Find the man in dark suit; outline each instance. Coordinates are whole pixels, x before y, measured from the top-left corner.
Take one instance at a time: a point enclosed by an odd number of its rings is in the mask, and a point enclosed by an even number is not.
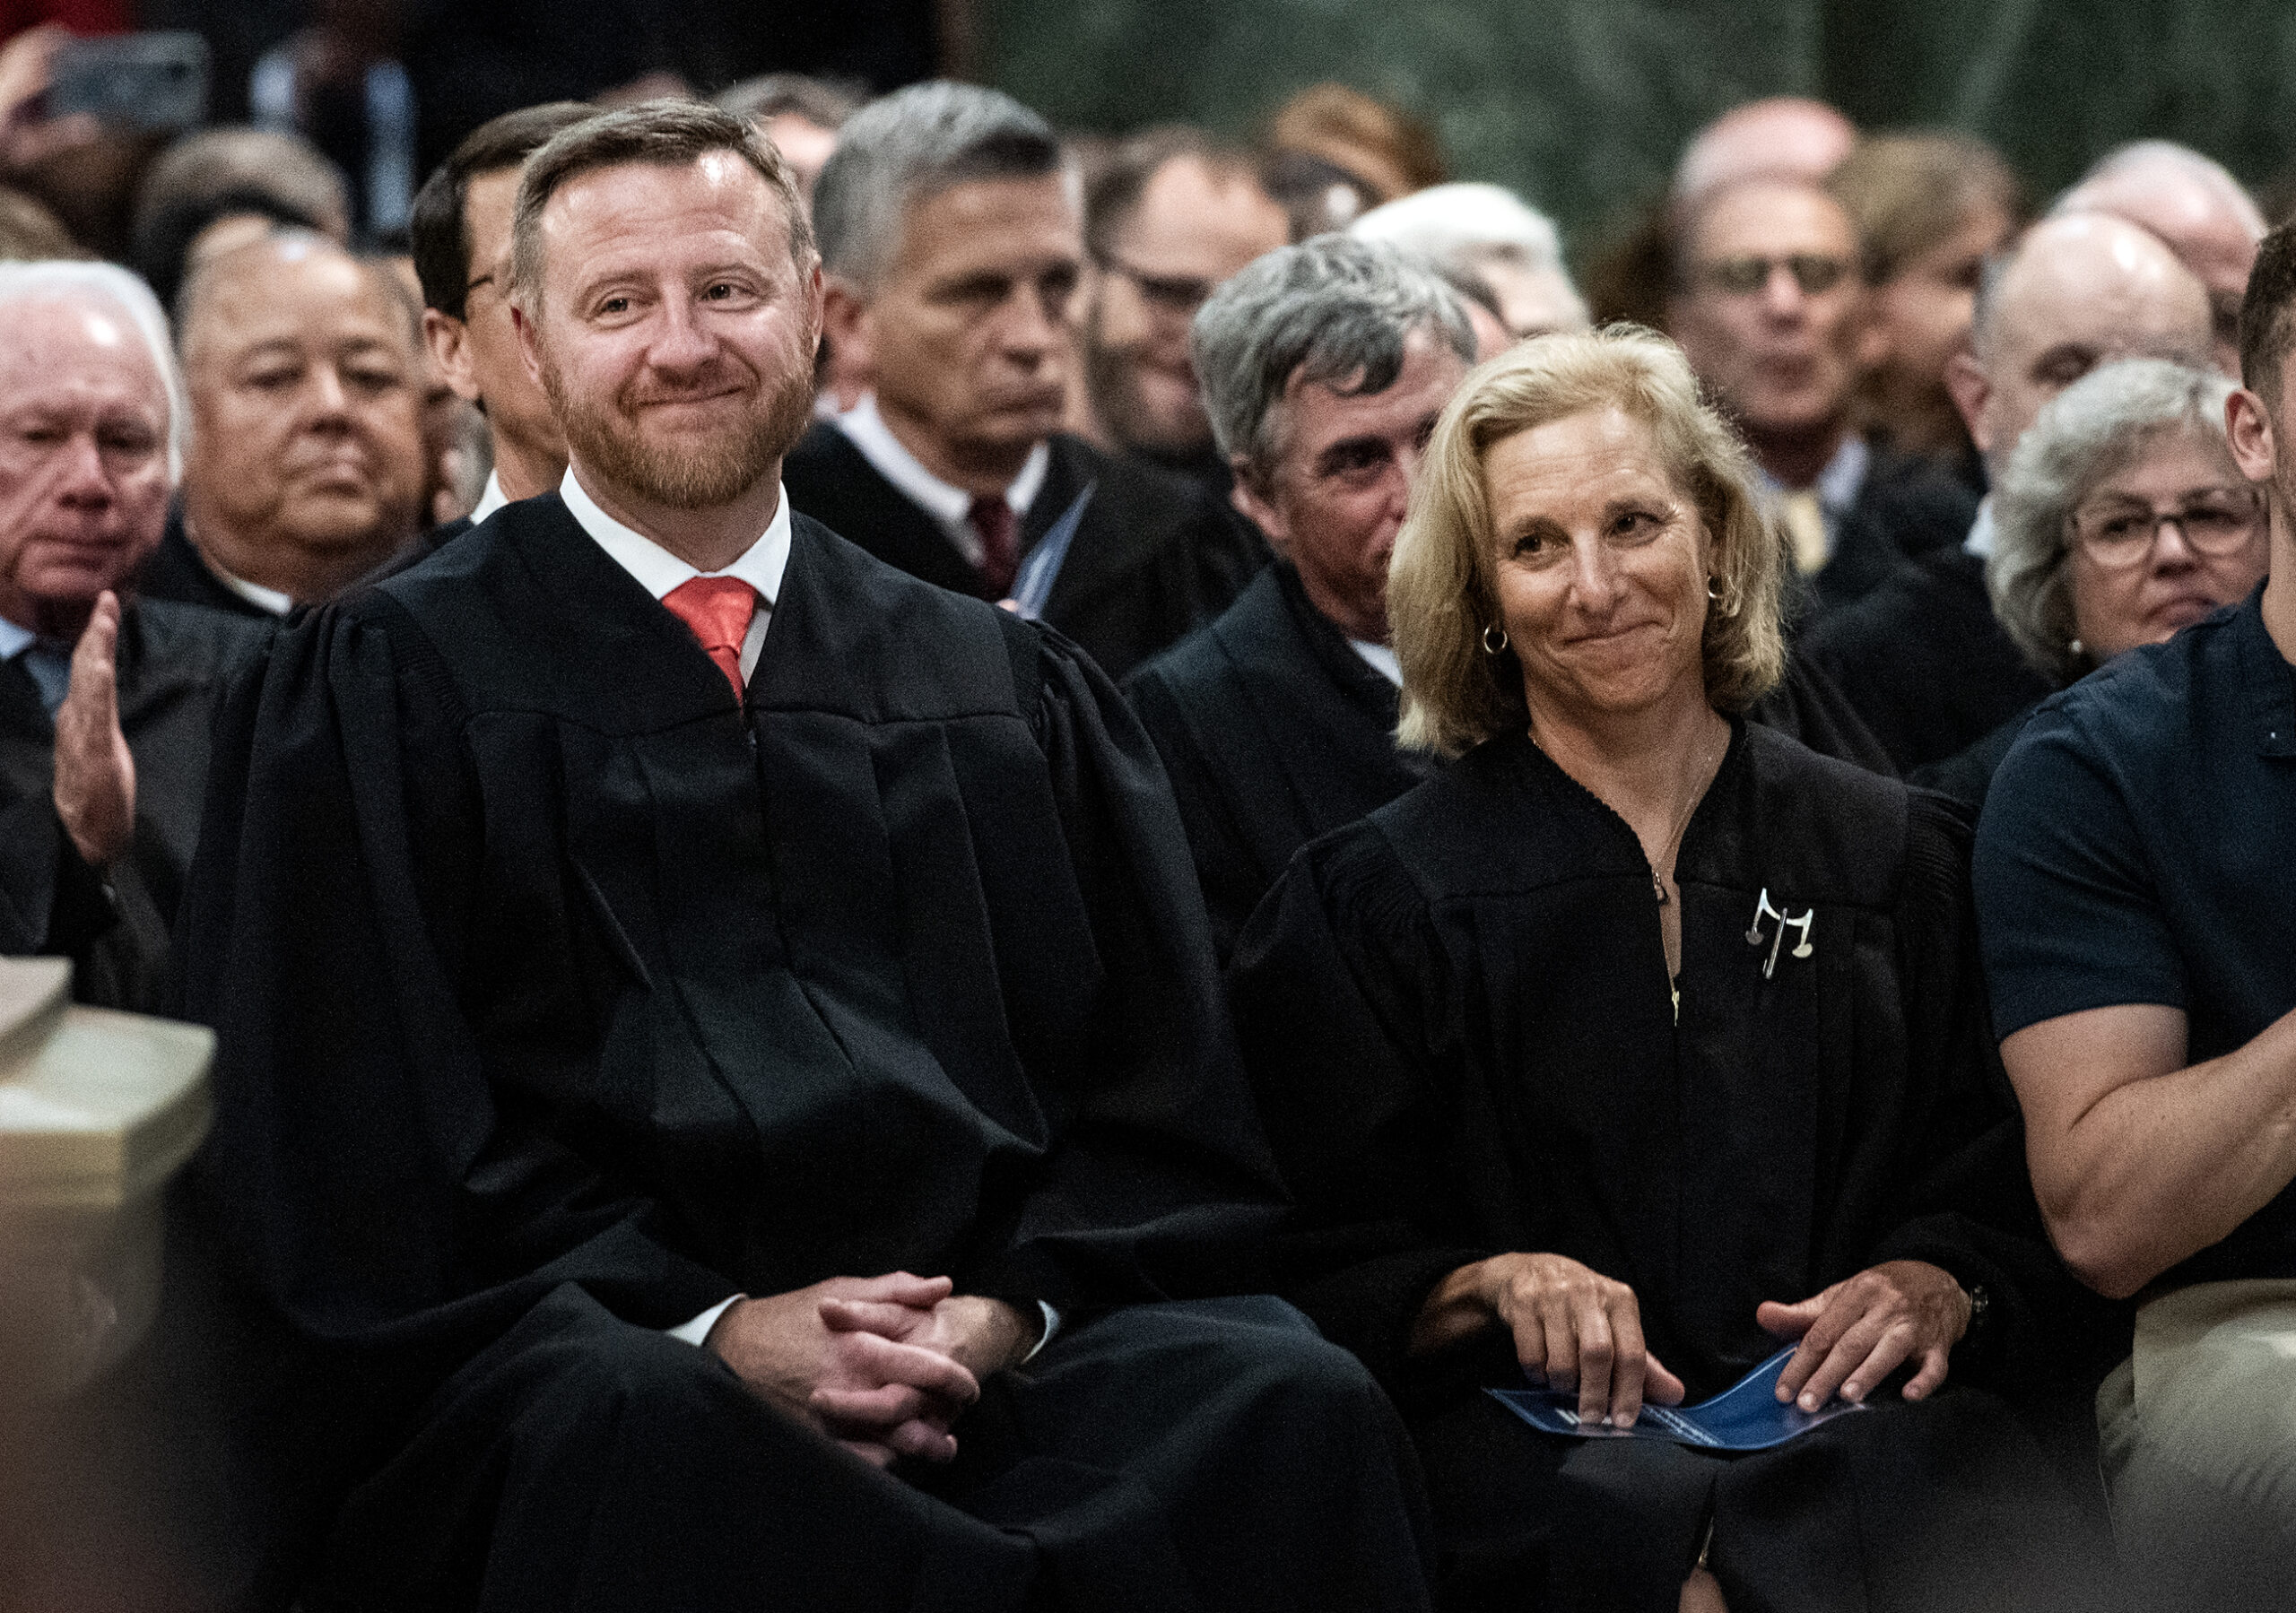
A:
[[[523,348],[565,427],[570,464],[557,493],[512,504],[424,563],[305,618],[230,703],[217,746],[215,809],[187,897],[187,1007],[219,1029],[215,1125],[192,1195],[283,1361],[246,1410],[252,1449],[317,1434],[263,1517],[326,1524],[306,1603],[374,1609],[1422,1609],[1427,1599],[1400,1427],[1361,1370],[1275,1300],[1200,1296],[1270,1223],[1274,1183],[1234,1056],[1183,838],[1152,752],[1109,682],[1057,634],[889,568],[789,507],[779,468],[809,415],[822,282],[787,168],[746,121],[712,107],[657,101],[576,125],[534,155],[522,176],[512,260]]]
[[[180,351],[191,414],[180,509],[137,580],[144,595],[193,603],[262,620],[333,596],[411,543],[419,531],[427,473],[416,382],[417,311],[387,269],[309,232],[280,230],[195,265],[181,297]]]
[[[1213,294],[1196,320],[1193,345],[1214,432],[1235,470],[1239,497],[1280,555],[1216,621],[1144,665],[1126,687],[1171,777],[1222,957],[1299,846],[1383,805],[1425,776],[1426,760],[1395,746],[1400,676],[1387,642],[1384,583],[1423,445],[1442,406],[1474,360],[1474,334],[1456,296],[1431,273],[1385,246],[1331,235],[1265,255]]]
[[[1774,512],[1791,542],[1805,610],[1821,614],[1855,599],[1889,575],[1905,558],[1958,542],[1969,525],[1975,498],[1944,473],[1872,447],[1854,429],[1851,406],[1870,332],[1856,229],[1839,203],[1813,183],[1787,175],[1760,174],[1714,186],[1674,203],[1667,236],[1670,284],[1665,321],[1707,387],[1744,433],[1764,478]]]
[[[261,632],[209,611],[126,596],[122,583],[159,541],[175,472],[178,395],[164,317],[141,281],[110,265],[47,264],[0,267],[0,953],[57,953],[75,958],[75,991],[85,1002],[149,1009],[161,989],[174,907],[197,837],[211,721],[228,675]]]
[[[1057,627],[1118,676],[1226,606],[1264,559],[1264,545],[1224,514],[1200,486],[1057,432],[1074,352],[1068,310],[1083,270],[1082,229],[1056,138],[1043,120],[997,91],[936,82],[912,87],[869,106],[848,121],[817,184],[813,205],[827,275],[826,329],[837,353],[871,389],[854,410],[813,428],[784,469],[795,506],[914,576],[980,598],[1013,600],[1022,615]]]
[[[556,487],[567,464],[563,437],[546,397],[525,369],[510,311],[509,264],[513,204],[522,162],[554,134],[597,111],[585,103],[555,102],[510,112],[489,121],[466,137],[428,179],[412,205],[410,245],[424,301],[423,334],[432,361],[456,395],[476,403],[485,415],[493,465],[480,500],[466,518],[433,528],[422,539],[416,555],[427,554],[488,517],[505,503],[546,493]]]

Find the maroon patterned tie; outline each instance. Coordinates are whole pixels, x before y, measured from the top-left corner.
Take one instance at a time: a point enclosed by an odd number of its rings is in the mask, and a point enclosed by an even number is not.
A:
[[[1018,570],[1016,521],[1013,509],[1001,495],[975,498],[968,513],[968,521],[979,538],[983,548],[979,569],[989,597],[999,601],[1009,595]]]

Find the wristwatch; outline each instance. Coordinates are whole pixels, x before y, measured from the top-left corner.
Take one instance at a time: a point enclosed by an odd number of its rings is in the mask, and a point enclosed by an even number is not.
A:
[[[1970,1302],[1970,1316],[1961,1343],[1965,1346],[1974,1346],[1981,1342],[1990,1319],[1991,1297],[1984,1285],[1973,1283],[1966,1286],[1964,1290]]]

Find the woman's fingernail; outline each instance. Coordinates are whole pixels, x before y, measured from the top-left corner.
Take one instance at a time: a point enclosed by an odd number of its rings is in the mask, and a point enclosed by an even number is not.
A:
[[[1805,1412],[1813,1412],[1818,1407],[1818,1401],[1815,1393],[1805,1393],[1801,1398],[1799,1404]]]
[[[1611,1419],[1613,1426],[1622,1429],[1631,1427],[1636,1419],[1623,1411],[1614,1412]]]

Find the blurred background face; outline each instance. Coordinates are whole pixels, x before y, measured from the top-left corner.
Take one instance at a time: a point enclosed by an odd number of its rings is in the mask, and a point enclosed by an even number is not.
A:
[[[1213,290],[1261,255],[1286,244],[1287,217],[1248,174],[1215,169],[1193,155],[1165,162],[1150,180],[1101,263],[1086,327],[1087,380],[1095,413],[1112,438],[1124,446],[1174,455],[1201,450],[1212,441],[1188,350],[1189,320]]]
[[[1060,423],[1072,356],[1071,305],[1083,264],[1081,226],[1062,178],[1047,177],[962,182],[909,204],[898,252],[877,285],[852,298],[851,312],[833,327],[833,343],[866,378],[888,422],[933,469],[984,464],[1004,473]]]
[[[1535,720],[1541,711],[1560,711],[1579,720],[1639,711],[1690,692],[1703,699],[1701,646],[1708,602],[1709,539],[1694,502],[1675,489],[1646,425],[1617,408],[1579,412],[1500,439],[1484,455],[1483,479],[1495,542],[1495,582],[1503,624],[1521,667]]]
[[[2157,239],[2118,219],[2087,215],[2049,220],[2032,230],[2002,281],[1983,352],[1975,355],[1985,382],[1981,393],[1962,392],[1961,400],[1973,438],[1996,473],[2045,403],[2102,363],[2126,357],[2160,357],[2206,367],[2211,361],[2211,315],[2205,290]]]
[[[800,197],[809,208],[814,182],[838,145],[838,131],[815,123],[803,114],[793,110],[778,113],[763,121],[763,132],[783,157],[797,184]]]
[[[2265,576],[2268,559],[2267,531],[2257,493],[2239,472],[2223,443],[2213,435],[2181,430],[2153,433],[2144,441],[2129,463],[2090,490],[2072,511],[2067,573],[2078,636],[2098,663],[2138,646],[2165,641],[2179,629],[2246,596]]]
[[[184,362],[193,410],[192,446],[184,480],[187,508],[200,542],[232,574],[269,585],[274,566],[309,561],[353,575],[385,559],[413,533],[426,477],[412,334],[403,306],[370,269],[337,250],[301,238],[258,243],[213,264],[186,315]]]
[[[800,276],[789,252],[788,222],[771,187],[738,152],[713,152],[687,165],[625,164],[577,175],[552,196],[543,216],[543,277],[531,328],[540,380],[557,408],[575,464],[622,496],[680,510],[726,505],[771,474],[810,417],[813,354],[821,325],[816,280]]]
[[[1686,243],[1683,285],[1668,300],[1668,325],[1702,381],[1750,434],[1798,434],[1822,429],[1845,417],[1856,377],[1865,295],[1857,275],[1857,243],[1849,221],[1838,204],[1821,191],[1789,183],[1752,180],[1733,186],[1704,207]]]
[[[1892,279],[1872,291],[1871,307],[1889,386],[1884,396],[1893,399],[1923,399],[1948,407],[1944,379],[1949,360],[1969,345],[1977,292],[1985,260],[2005,244],[2013,225],[2007,212],[1988,204],[1965,215],[1952,233],[1907,261]]]
[[[160,540],[170,490],[167,472],[167,409],[163,385],[149,350],[125,315],[96,298],[23,299],[0,309],[0,617],[38,632],[64,634],[74,629],[102,590],[117,587]]]
[[[1410,492],[1437,417],[1465,373],[1466,366],[1445,341],[1422,326],[1405,338],[1404,362],[1394,382],[1382,392],[1355,395],[1294,375],[1279,405],[1274,463],[1239,472],[1237,502],[1297,568],[1311,603],[1352,638],[1382,643],[1387,639],[1386,586],[1389,559],[1407,507]]]

